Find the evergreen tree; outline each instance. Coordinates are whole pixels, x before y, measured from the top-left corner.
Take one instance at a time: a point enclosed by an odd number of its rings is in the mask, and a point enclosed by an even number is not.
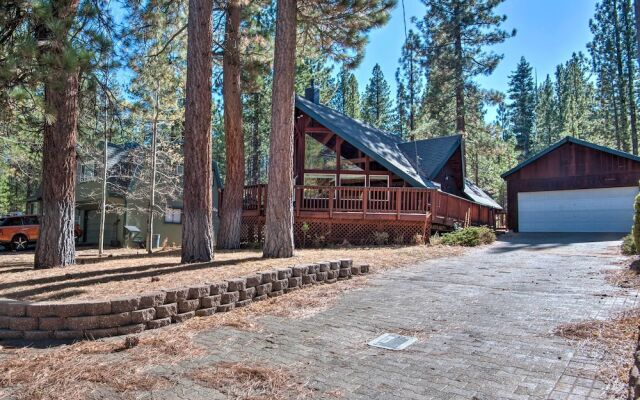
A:
[[[490,75],[497,66],[502,56],[486,50],[487,46],[497,45],[515,34],[500,29],[500,25],[506,20],[506,16],[495,15],[495,8],[504,0],[477,0],[473,1],[459,0],[421,0],[426,7],[425,15],[418,25],[423,36],[422,61],[429,72],[429,106],[437,109],[429,111],[433,115],[447,115],[451,107],[450,102],[454,100],[455,132],[466,132],[467,113],[473,108],[466,104],[471,82],[476,75]],[[454,99],[450,97],[449,93],[454,93]]]
[[[543,83],[539,86],[535,111],[536,117],[536,137],[535,150],[539,150],[551,144],[555,141],[559,139],[557,107],[557,102],[555,96],[553,82],[548,74]]]
[[[403,82],[399,79],[400,69],[397,69],[396,74],[397,87],[396,96],[396,100],[395,121],[393,129],[396,134],[403,138],[405,138],[409,136],[408,132],[410,131],[409,120],[409,96]],[[411,138],[412,141],[415,138]]]
[[[348,85],[348,90],[345,103],[345,114],[351,117],[359,120],[361,116],[360,112],[361,108],[361,103],[359,91],[358,83],[357,79],[354,74],[350,74]]]
[[[393,128],[392,123],[392,104],[390,94],[390,89],[389,85],[385,79],[379,64],[376,64],[373,69],[371,77],[366,87],[362,102],[362,117],[364,122],[374,127],[384,130],[390,130]]]
[[[357,79],[353,73],[343,66],[338,74],[336,81],[336,88],[330,103],[331,107],[353,118],[359,118],[360,110],[358,87]]]
[[[558,114],[558,130],[563,135],[569,135],[586,139],[590,139],[594,131],[594,108],[595,104],[594,97],[594,89],[589,77],[589,70],[586,59],[582,53],[574,53],[571,59],[564,64],[557,67],[556,74],[556,96],[558,104],[557,110]]]
[[[509,76],[509,87],[508,91],[510,100],[509,109],[510,124],[517,143],[517,148],[521,153],[523,158],[527,158],[533,146],[534,140],[533,136],[535,120],[535,90],[531,67],[523,56],[519,62],[515,71]]]
[[[396,81],[405,88],[406,94],[406,98],[402,105],[405,109],[401,112],[406,115],[408,126],[408,130],[411,132],[415,130],[418,117],[420,100],[425,72],[420,63],[418,58],[422,45],[419,35],[412,30],[409,30],[406,40],[402,48],[401,58],[399,60],[400,67],[396,74]]]
[[[596,79],[596,89],[598,93],[598,105],[600,117],[605,120],[601,125],[604,137],[603,141],[614,143],[618,149],[637,153],[638,149],[637,128],[637,100],[636,88],[639,84],[637,68],[635,64],[637,55],[636,29],[631,0],[603,0],[597,4],[594,17],[590,22],[590,27],[593,34],[593,39],[588,46]]]

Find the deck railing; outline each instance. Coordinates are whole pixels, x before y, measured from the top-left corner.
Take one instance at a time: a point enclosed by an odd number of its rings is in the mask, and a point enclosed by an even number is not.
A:
[[[495,209],[434,189],[410,188],[339,187],[313,186],[294,186],[294,211],[296,216],[324,218],[358,218],[381,219],[415,219],[424,218],[429,212],[433,223],[451,226],[455,224],[464,225],[485,225],[496,228],[502,221]],[[266,185],[253,185],[244,187],[243,205],[244,215],[264,215],[267,197]]]

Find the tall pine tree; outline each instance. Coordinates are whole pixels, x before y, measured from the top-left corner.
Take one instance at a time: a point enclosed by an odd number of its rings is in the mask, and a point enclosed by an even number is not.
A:
[[[519,62],[515,71],[509,76],[509,87],[508,91],[510,100],[509,109],[510,124],[517,143],[517,148],[521,153],[523,158],[527,158],[531,151],[534,141],[535,109],[535,98],[536,96],[532,72],[532,68],[523,56]]]
[[[492,74],[503,56],[487,50],[487,47],[501,43],[515,34],[504,31],[499,27],[506,20],[506,16],[497,15],[494,10],[504,0],[421,0],[426,7],[425,15],[418,25],[423,36],[421,58],[429,73],[429,86],[430,106],[440,108],[429,112],[433,115],[448,113],[451,107],[450,102],[454,101],[454,109],[455,132],[466,132],[467,113],[473,109],[472,105],[466,104],[469,93],[472,89],[472,81],[475,76]],[[453,100],[448,93],[453,93]]]
[[[392,119],[393,111],[389,85],[383,75],[380,65],[376,64],[373,69],[371,77],[366,87],[362,102],[362,118],[364,122],[374,127],[384,130],[393,130]]]

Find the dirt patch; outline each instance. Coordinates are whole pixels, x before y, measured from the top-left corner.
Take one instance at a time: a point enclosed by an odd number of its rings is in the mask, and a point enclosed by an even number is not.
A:
[[[356,264],[369,263],[374,271],[402,266],[433,258],[458,255],[464,251],[460,248],[443,246],[415,246],[389,247],[364,247],[325,249],[303,249],[296,252],[295,256],[289,259],[263,259],[261,252],[256,250],[222,251],[216,253],[216,260],[210,263],[180,264],[179,252],[173,251],[160,252],[149,256],[138,250],[119,249],[107,251],[107,257],[98,260],[96,250],[78,250],[78,265],[48,270],[32,270],[33,254],[23,253],[0,253],[0,297],[31,300],[97,299],[126,294],[132,294],[232,278],[274,268],[347,257],[352,258]]]
[[[203,386],[215,389],[231,398],[243,400],[266,399],[302,399],[310,397],[311,391],[305,385],[291,370],[264,364],[228,363],[218,363],[202,368],[185,375],[191,379]]]

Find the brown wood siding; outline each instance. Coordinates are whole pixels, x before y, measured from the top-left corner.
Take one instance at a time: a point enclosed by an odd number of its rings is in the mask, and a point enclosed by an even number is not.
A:
[[[519,192],[527,192],[603,188],[636,186],[640,178],[640,162],[573,143],[568,142],[537,160],[505,178],[507,185],[508,228],[518,231],[518,211],[517,196]]]
[[[459,146],[433,181],[441,183],[441,189],[446,192],[462,197],[465,197],[463,193],[464,183],[462,155],[462,148]]]

